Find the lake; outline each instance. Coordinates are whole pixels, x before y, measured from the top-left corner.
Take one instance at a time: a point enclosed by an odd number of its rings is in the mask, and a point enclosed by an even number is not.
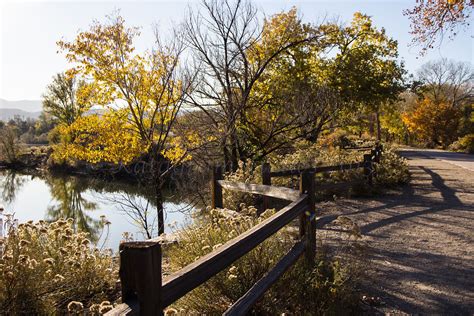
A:
[[[20,173],[9,171],[0,171],[0,206],[4,206],[4,213],[14,214],[14,218],[21,223],[31,220],[36,221],[41,219],[50,221],[62,218],[73,218],[76,228],[90,233],[90,239],[96,242],[99,247],[111,248],[117,250],[124,233],[132,234],[135,240],[146,239],[145,226],[152,237],[156,236],[157,227],[156,222],[156,209],[153,197],[145,188],[138,185],[124,182],[113,182],[83,177],[47,174],[43,175],[36,175]],[[174,201],[175,197],[169,192],[164,191],[165,221],[165,232],[171,232],[167,224],[175,223],[184,225],[189,219],[192,208],[187,204]],[[110,225],[103,224],[110,221]]]

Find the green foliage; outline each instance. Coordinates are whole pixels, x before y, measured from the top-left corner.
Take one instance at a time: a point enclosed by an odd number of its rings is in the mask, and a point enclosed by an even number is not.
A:
[[[355,301],[353,279],[356,271],[335,258],[328,258],[324,252],[319,252],[316,266],[307,268],[302,260],[298,261],[265,295],[254,307],[252,313],[259,315],[272,315],[284,313],[321,315],[329,313],[348,313],[354,306]],[[276,264],[281,257],[294,243],[295,231],[290,229],[282,229],[232,265],[199,287],[189,293],[175,304],[176,308],[190,313],[209,314],[220,314],[239,298],[260,278]],[[208,209],[199,214],[194,223],[176,232],[178,239],[178,243],[165,250],[171,271],[175,271],[218,248],[227,241],[239,235],[273,214],[275,210],[267,210],[257,219],[255,208],[242,206],[240,213],[224,209],[212,210]]]
[[[270,162],[273,170],[302,169],[321,166],[347,164],[348,163],[357,163],[363,160],[363,152],[343,150],[338,147],[324,147],[318,144],[313,145],[306,143],[300,143],[291,153],[283,155],[276,155],[270,158]],[[360,169],[345,171],[338,171],[327,174],[317,174],[316,179],[317,183],[329,183],[341,181],[349,181],[357,179],[362,180],[362,170]],[[298,183],[298,178],[276,178],[271,180],[276,184],[296,187]],[[321,140],[321,143],[328,143],[333,141],[331,140],[326,141]],[[335,139],[339,139],[336,135]]]
[[[377,174],[375,178],[375,184],[381,187],[393,186],[408,183],[410,180],[410,175],[406,159],[398,155],[395,150],[387,146],[384,149],[380,162],[375,165]]]
[[[114,299],[117,291],[115,284],[117,277],[117,267],[110,252],[92,248],[87,233],[73,231],[72,220],[59,220],[51,223],[40,221],[35,224],[31,221],[27,223],[18,225],[18,228],[10,228],[6,238],[1,239],[0,280],[0,310],[6,314],[27,314],[44,315],[48,314],[65,313],[69,307],[77,309],[87,308],[102,301]],[[73,300],[78,302],[71,304]]]
[[[467,136],[461,137],[456,141],[450,145],[449,149],[454,151],[461,152],[469,153],[473,154],[474,152],[474,134],[468,134]]]
[[[59,73],[53,78],[53,82],[47,87],[47,91],[43,97],[43,110],[61,123],[66,125],[70,125],[78,118],[91,108],[91,104],[92,92],[84,80],[77,79],[74,77]]]
[[[359,151],[345,150],[333,147],[322,147],[318,145],[298,147],[290,154],[276,156],[271,158],[272,170],[302,169],[316,166],[335,165],[363,162],[363,155],[368,151]],[[375,182],[376,186],[381,188],[409,182],[409,175],[408,166],[405,159],[400,157],[390,146],[386,145],[380,163],[376,163],[375,166],[377,173]],[[351,192],[340,192],[334,191],[329,193],[351,193],[356,195],[363,194],[372,191],[372,188],[367,187],[362,168],[352,170],[338,171],[316,175],[316,183],[320,185],[333,183],[348,182],[354,183],[351,187]],[[271,180],[273,184],[286,186],[297,187],[299,182],[297,177],[290,178],[275,178]]]
[[[12,163],[17,162],[21,151],[21,146],[19,143],[18,134],[19,134],[18,130],[15,126],[7,125],[0,129],[0,161],[5,161],[8,163]]]

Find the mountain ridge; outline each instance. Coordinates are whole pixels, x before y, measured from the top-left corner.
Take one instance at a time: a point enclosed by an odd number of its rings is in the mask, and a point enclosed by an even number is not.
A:
[[[9,109],[13,109],[20,110],[26,112],[38,112],[42,111],[42,101],[40,100],[25,100],[11,101],[4,99],[0,98],[0,110]]]
[[[37,111],[33,112],[25,111],[18,109],[17,109],[0,108],[0,120],[3,121],[7,121],[16,117],[19,117],[23,119],[38,119],[42,111]]]

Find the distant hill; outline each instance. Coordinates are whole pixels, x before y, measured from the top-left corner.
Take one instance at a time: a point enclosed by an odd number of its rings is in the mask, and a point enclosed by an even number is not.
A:
[[[42,104],[41,100],[29,100],[11,101],[0,99],[0,110],[7,109],[14,109],[21,110],[27,112],[40,112],[42,109]]]
[[[42,111],[31,112],[25,111],[18,109],[14,109],[0,108],[0,120],[3,121],[7,121],[15,117],[16,116],[18,116],[24,119],[28,119],[28,118],[32,119],[36,119],[40,116],[41,112]]]

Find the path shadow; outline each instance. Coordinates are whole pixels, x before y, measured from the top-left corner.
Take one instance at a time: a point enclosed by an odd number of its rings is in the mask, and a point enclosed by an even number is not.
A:
[[[427,167],[420,166],[419,168],[421,169],[431,176],[433,185],[441,194],[445,203],[448,203],[454,207],[459,206],[464,206],[464,205],[456,195],[456,191],[445,184],[445,180],[437,173],[436,173],[430,169],[426,168]]]
[[[424,207],[425,209],[399,214],[374,222],[367,224],[361,228],[361,233],[365,234],[382,227],[415,217],[421,216],[447,210],[472,210],[472,206],[466,205],[456,196],[456,191],[445,184],[445,180],[437,173],[431,169],[421,166],[417,167],[422,170],[431,177],[432,188],[424,188],[428,192],[439,192],[443,200],[439,201],[431,198],[421,198],[415,195],[415,191],[412,184],[407,185],[403,188],[402,193],[397,199],[376,199],[384,204],[377,207],[364,209],[360,211],[351,213],[346,215],[352,215],[372,212],[395,207],[403,206],[407,209],[414,207]]]
[[[370,287],[370,291],[381,298],[391,306],[396,306],[399,310],[409,314],[420,311],[420,303],[428,307],[430,311],[423,311],[428,314],[433,313],[445,315],[469,315],[474,309],[474,300],[459,302],[453,294],[461,292],[467,293],[474,288],[474,279],[469,277],[472,273],[473,266],[464,264],[457,258],[449,256],[420,251],[409,253],[398,251],[378,249],[372,259],[386,262],[382,272],[384,278],[375,278],[376,286]],[[417,288],[418,295],[413,303],[403,297],[413,297],[413,287]]]

